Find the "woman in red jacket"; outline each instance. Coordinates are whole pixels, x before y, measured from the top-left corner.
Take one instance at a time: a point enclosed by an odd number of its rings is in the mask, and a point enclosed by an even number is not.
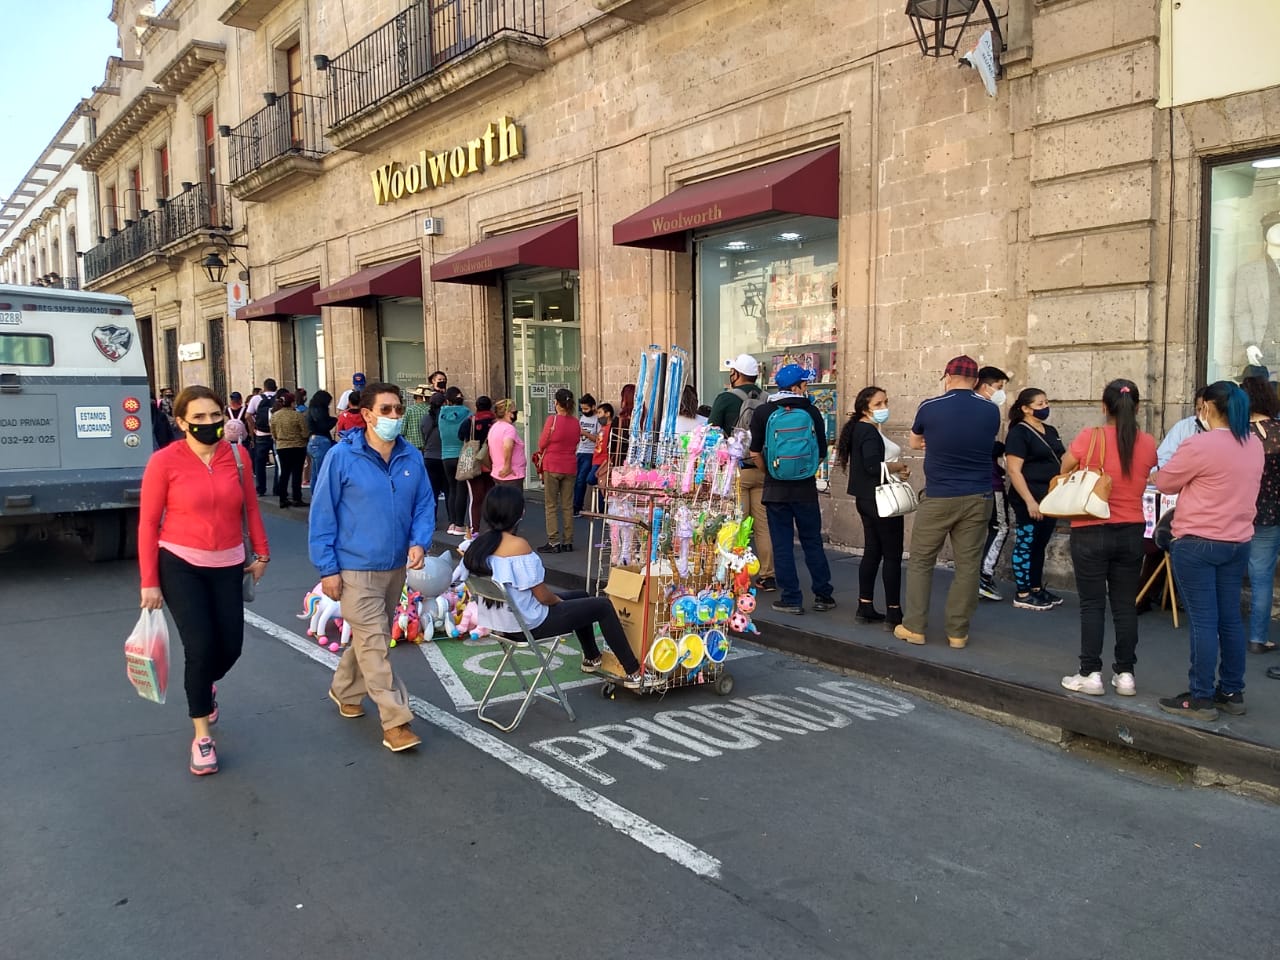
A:
[[[574,394],[567,389],[561,388],[555,393],[555,409],[545,422],[539,439],[537,464],[541,472],[545,491],[545,516],[548,543],[538,550],[543,553],[571,552],[573,548],[573,532],[572,503],[576,472],[576,451],[580,436],[580,424],[574,413]]]
[[[210,730],[219,717],[214,684],[225,676],[242,652],[244,625],[242,584],[247,562],[242,528],[246,522],[254,553],[246,570],[258,581],[269,560],[268,544],[256,497],[251,462],[237,463],[235,448],[222,440],[224,416],[221,398],[204,386],[184,388],[174,403],[174,416],[184,439],[160,450],[149,459],[143,478],[138,539],[142,608],[160,609],[167,601],[183,645],[185,658],[184,683],[194,730],[189,766],[194,775],[217,773],[217,757]]]

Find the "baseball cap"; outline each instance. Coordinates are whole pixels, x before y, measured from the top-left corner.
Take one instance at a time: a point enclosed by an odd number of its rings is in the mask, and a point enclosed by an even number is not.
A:
[[[724,360],[724,365],[728,368],[738,372],[748,377],[756,377],[759,373],[759,364],[755,357],[746,353],[741,353],[736,358]]]
[[[356,372],[352,378],[353,387],[357,389],[363,388],[366,383],[366,378],[364,372]]]
[[[797,364],[786,364],[779,369],[775,375],[775,382],[780,389],[788,389],[802,382],[814,380],[815,376],[814,371],[806,369]]]
[[[944,376],[955,376],[976,379],[978,375],[978,365],[976,361],[967,355],[961,355],[951,359],[945,367]]]
[[[242,400],[242,394],[238,391],[234,391],[230,393],[230,400],[235,401]]]

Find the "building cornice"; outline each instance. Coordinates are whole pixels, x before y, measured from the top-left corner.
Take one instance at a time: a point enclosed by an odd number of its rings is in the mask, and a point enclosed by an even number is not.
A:
[[[219,64],[226,63],[226,44],[194,39],[187,43],[177,55],[157,73],[155,80],[159,88],[170,94],[182,94],[208,70]]]
[[[94,141],[84,147],[74,159],[87,171],[96,172],[115,155],[152,120],[169,107],[176,104],[176,95],[154,87],[149,87],[141,92],[99,135]]]

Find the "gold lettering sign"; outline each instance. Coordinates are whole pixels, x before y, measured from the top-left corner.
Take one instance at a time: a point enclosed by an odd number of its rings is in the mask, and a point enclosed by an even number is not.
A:
[[[397,161],[381,165],[370,172],[374,204],[383,205],[426,190],[437,188],[495,165],[523,157],[525,153],[523,130],[512,118],[503,116],[497,123],[489,123],[482,135],[465,143],[439,152],[420,151],[416,161],[406,166]]]

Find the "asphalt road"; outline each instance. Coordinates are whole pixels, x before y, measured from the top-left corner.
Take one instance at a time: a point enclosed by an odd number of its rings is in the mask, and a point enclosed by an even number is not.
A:
[[[732,663],[737,689],[726,699],[704,687],[604,700],[593,683],[571,690],[577,721],[538,703],[515,734],[503,736],[476,722],[469,689],[428,647],[400,646],[392,654],[416,701],[422,748],[397,756],[380,747],[376,717],[342,721],[325,697],[328,654],[301,635],[300,600],[316,578],[305,559],[304,524],[273,518],[271,572],[254,604],[244,657],[220,688],[219,775],[196,779],[185,770],[190,729],[179,685],[163,707],[138,699],[125,679],[120,646],[137,616],[137,574],[130,564],[88,566],[70,544],[44,544],[0,560],[0,958],[337,958],[356,957],[1112,958],[1275,957],[1280,934],[1272,897],[1280,855],[1280,821],[1271,805],[1112,769],[969,716],[769,652],[748,649]]]

